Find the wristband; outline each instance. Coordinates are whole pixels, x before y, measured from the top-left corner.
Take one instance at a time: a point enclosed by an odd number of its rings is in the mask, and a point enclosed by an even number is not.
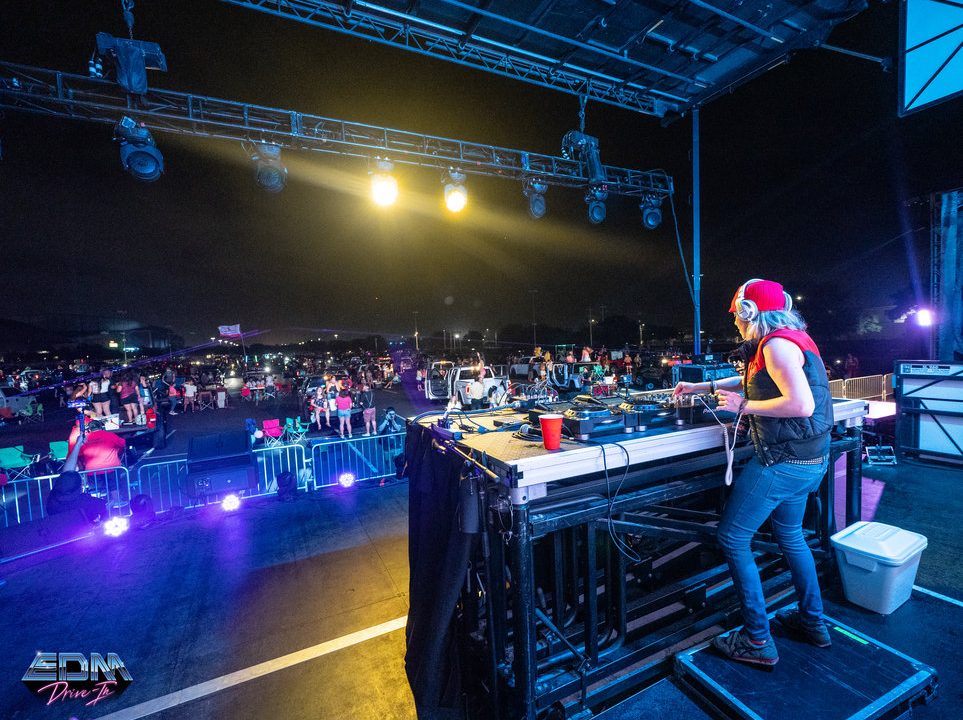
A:
[[[716,385],[714,381],[714,380],[709,379],[709,390],[710,394],[715,394],[716,390]]]
[[[744,412],[745,408],[748,403],[748,398],[744,397],[743,397],[740,403],[739,407],[736,414],[740,414]]]

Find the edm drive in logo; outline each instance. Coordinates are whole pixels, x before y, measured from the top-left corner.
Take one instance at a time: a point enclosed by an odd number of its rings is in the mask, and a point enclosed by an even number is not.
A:
[[[38,652],[22,679],[27,688],[50,705],[58,702],[83,701],[86,706],[93,706],[108,698],[119,696],[134,679],[117,653],[107,653],[106,658],[98,653],[90,653],[89,658],[83,654],[74,652],[54,653]]]

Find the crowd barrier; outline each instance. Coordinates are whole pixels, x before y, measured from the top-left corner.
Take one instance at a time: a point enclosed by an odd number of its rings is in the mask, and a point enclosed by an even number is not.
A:
[[[830,381],[830,389],[832,397],[851,399],[880,400],[885,401],[893,395],[893,373],[882,375],[876,375],[836,380]]]
[[[40,520],[46,517],[45,501],[58,475],[45,475],[19,479],[0,486],[0,504],[2,508],[3,528]],[[128,468],[119,466],[104,469],[81,472],[88,490],[91,494],[102,498],[107,502],[109,515],[127,514],[131,492],[130,476]]]
[[[256,448],[254,452],[259,467],[257,488],[244,494],[254,496],[271,494],[277,491],[277,477],[284,472],[293,473],[301,490],[309,490],[336,485],[345,476],[350,475],[353,482],[379,479],[396,475],[395,457],[404,450],[405,432],[348,439],[315,444],[307,452],[303,443]],[[81,473],[91,493],[106,500],[110,514],[129,514],[130,497],[145,493],[151,497],[155,511],[164,512],[176,506],[191,507],[205,504],[205,498],[192,498],[183,491],[183,482],[187,473],[187,456],[182,454],[140,464],[133,468],[117,467]],[[57,475],[44,475],[16,480],[0,486],[0,506],[4,528],[43,519],[46,515],[45,502]]]

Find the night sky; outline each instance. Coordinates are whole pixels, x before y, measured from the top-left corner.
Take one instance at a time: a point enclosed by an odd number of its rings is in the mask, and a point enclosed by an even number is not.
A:
[[[159,182],[143,185],[122,172],[109,127],[7,112],[0,119],[0,266],[5,286],[1,317],[65,312],[117,315],[172,327],[189,340],[210,335],[218,323],[271,330],[276,341],[314,336],[313,327],[367,333],[411,333],[416,310],[423,335],[443,327],[463,331],[532,321],[530,289],[536,289],[536,321],[570,328],[586,324],[589,309],[690,328],[691,312],[668,210],[658,231],[641,230],[638,209],[628,198],[610,200],[605,225],[590,226],[580,191],[551,188],[544,220],[530,220],[518,182],[469,176],[470,208],[458,217],[446,213],[436,171],[398,167],[401,200],[386,212],[370,203],[364,162],[320,154],[285,152],[290,178],[285,192],[273,196],[255,187],[251,162],[237,143],[154,134],[167,166]],[[725,312],[734,287],[749,277],[773,277],[802,295],[832,286],[859,306],[883,304],[895,289],[918,286],[928,293],[928,230],[887,244],[892,237],[929,223],[926,209],[904,207],[907,199],[963,185],[963,102],[959,99],[901,120],[896,117],[897,74],[883,74],[877,65],[824,51],[807,51],[702,110],[704,325],[730,322]],[[135,37],[159,42],[168,59],[169,73],[148,75],[153,85],[384,126],[557,155],[562,134],[578,125],[577,98],[210,0],[137,0]],[[84,74],[97,31],[125,34],[118,0],[92,0],[84,3],[21,2],[0,4],[0,58]],[[663,168],[674,177],[684,248],[691,251],[691,125],[687,118],[663,129],[658,120],[600,104],[589,104],[586,131],[599,137],[603,163],[641,169]],[[835,31],[830,42],[873,54],[895,55],[898,37],[898,5],[877,5]]]

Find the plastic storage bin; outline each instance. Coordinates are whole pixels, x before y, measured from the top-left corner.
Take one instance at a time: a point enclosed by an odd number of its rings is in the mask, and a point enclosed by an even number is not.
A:
[[[927,537],[883,523],[860,521],[831,536],[831,541],[837,552],[837,557],[846,598],[853,603],[881,614],[890,614],[910,598],[922,551],[927,547]]]

